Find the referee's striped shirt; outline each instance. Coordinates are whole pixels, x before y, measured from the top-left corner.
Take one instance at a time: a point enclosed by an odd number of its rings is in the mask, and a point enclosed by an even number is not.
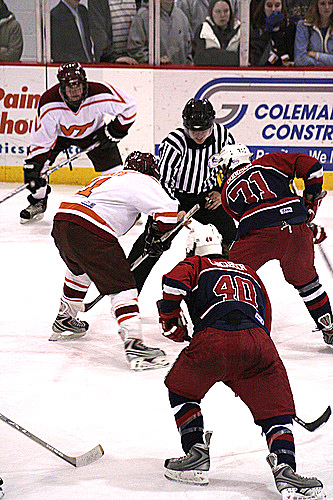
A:
[[[198,145],[186,135],[183,128],[178,128],[170,133],[161,143],[159,150],[160,161],[159,165],[160,169],[160,182],[169,195],[174,197],[177,192],[196,195],[214,189],[218,184],[218,169],[210,168],[208,164],[209,160],[214,154],[219,153],[224,146],[230,144],[235,144],[235,140],[232,134],[222,125],[214,122],[212,134],[202,145]]]

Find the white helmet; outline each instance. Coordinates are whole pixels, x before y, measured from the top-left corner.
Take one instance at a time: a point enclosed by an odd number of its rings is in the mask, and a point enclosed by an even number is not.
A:
[[[216,228],[212,224],[204,225],[197,223],[194,228],[192,220],[190,232],[187,239],[186,246],[186,257],[197,255],[202,256],[212,254],[222,254],[222,237]]]
[[[251,163],[252,155],[248,147],[242,144],[235,144],[226,146],[221,150],[219,157],[217,161],[217,168],[221,169],[224,176],[227,172],[231,172],[243,164],[247,164]]]

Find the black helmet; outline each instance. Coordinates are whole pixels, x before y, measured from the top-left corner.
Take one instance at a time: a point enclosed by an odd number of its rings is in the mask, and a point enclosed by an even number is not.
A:
[[[190,130],[206,130],[210,128],[213,124],[215,117],[215,113],[214,109],[212,105],[208,99],[196,99],[191,98],[186,104],[184,108],[182,113],[183,123],[184,127]]]
[[[58,71],[57,76],[60,86],[60,91],[63,98],[67,104],[70,108],[76,111],[87,96],[88,92],[88,85],[87,81],[86,74],[80,63],[76,62],[68,62],[70,63],[65,63],[60,66]],[[78,101],[73,101],[69,99],[66,93],[65,88],[67,86],[76,85],[81,83],[83,86],[83,92],[81,97]]]

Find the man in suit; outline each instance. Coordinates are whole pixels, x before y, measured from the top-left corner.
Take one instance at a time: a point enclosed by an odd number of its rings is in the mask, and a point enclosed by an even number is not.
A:
[[[78,61],[84,63],[93,62],[92,45],[90,37],[90,32],[88,20],[88,11],[83,5],[79,5],[80,0],[61,0],[51,11],[51,55],[53,62],[63,62]]]

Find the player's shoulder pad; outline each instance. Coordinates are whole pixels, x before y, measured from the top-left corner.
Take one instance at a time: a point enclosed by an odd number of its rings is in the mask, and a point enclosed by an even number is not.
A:
[[[47,90],[41,95],[38,106],[40,108],[45,105],[48,104],[55,102],[55,103],[58,102],[63,103],[63,100],[60,94],[60,86],[59,84],[55,84],[54,86]]]

